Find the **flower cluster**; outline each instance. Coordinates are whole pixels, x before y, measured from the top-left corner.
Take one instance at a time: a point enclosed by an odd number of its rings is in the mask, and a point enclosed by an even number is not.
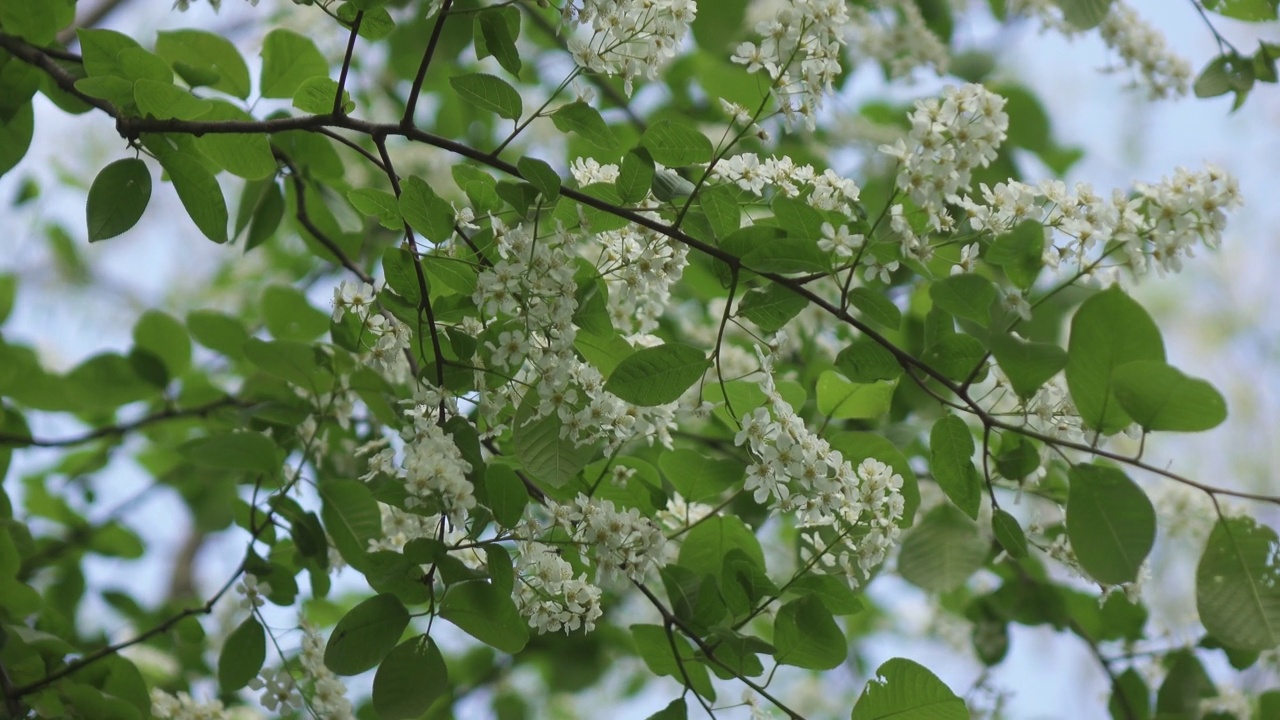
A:
[[[661,563],[666,540],[661,528],[648,518],[642,517],[637,509],[618,510],[612,501],[592,498],[580,493],[572,505],[557,505],[551,508],[556,524],[570,534],[571,540],[584,548],[594,558],[598,578],[609,578],[618,574],[637,581],[642,580],[647,570]]]
[[[314,716],[328,720],[354,720],[355,716],[352,706],[346,695],[346,688],[342,681],[324,664],[325,640],[312,628],[304,623],[303,632],[302,650],[299,657],[305,676],[311,679],[312,683],[309,707]]]
[[[603,614],[600,604],[601,590],[587,581],[586,572],[581,572],[575,578],[573,567],[565,559],[542,543],[525,541],[520,543],[516,569],[520,579],[515,598],[518,609],[532,627],[543,633],[563,630],[567,633],[580,629],[589,632],[595,629],[595,623]]]
[[[594,73],[623,76],[626,94],[631,95],[635,78],[642,76],[651,80],[656,78],[659,69],[676,54],[697,12],[696,0],[569,0],[564,4],[562,15],[564,22],[571,27],[590,29],[585,38],[576,35],[569,38],[568,47],[575,62],[579,67]]]
[[[762,368],[761,386],[769,404],[743,416],[740,431],[735,437],[735,444],[747,446],[756,460],[748,468],[744,489],[751,491],[756,502],[769,504],[783,512],[794,512],[801,527],[850,528],[856,524],[867,531],[855,538],[850,533],[841,533],[840,542],[849,546],[834,555],[852,582],[859,582],[883,559],[899,534],[897,523],[906,508],[900,490],[904,479],[882,462],[867,458],[856,468],[824,439],[810,430],[776,389],[769,359],[757,350]],[[826,553],[833,548],[823,545],[817,552]]]
[[[435,405],[419,404],[405,412],[412,420],[412,426],[401,432],[405,440],[404,459],[399,475],[409,495],[407,502],[410,507],[438,505],[441,514],[446,515],[455,526],[463,526],[468,513],[476,504],[473,485],[465,476],[472,468],[450,436],[436,423],[437,413]]]
[[[274,713],[287,714],[290,710],[303,705],[296,682],[286,667],[280,667],[272,671],[264,670],[260,676],[253,679],[248,683],[248,688],[261,691],[260,701],[267,710]]]
[[[175,697],[157,688],[152,688],[150,694],[152,715],[159,720],[224,720],[231,717],[221,701],[213,700],[206,703],[197,702],[187,692],[179,692]]]
[[[850,19],[844,0],[790,0],[782,4],[773,18],[759,22],[754,30],[762,38],[759,43],[743,42],[736,49],[731,61],[746,66],[749,73],[763,71],[769,75],[771,89],[789,125],[802,121],[808,130],[816,128],[817,113],[821,108],[824,94],[833,92],[833,83],[841,71],[841,56],[845,43],[845,32]]]
[[[946,44],[929,29],[917,3],[912,0],[875,0],[870,8],[858,8],[853,11],[851,26],[853,37],[852,46],[857,53],[880,62],[890,78],[908,77],[916,68],[929,67],[939,74],[945,74],[950,62],[950,57]]]
[[[712,178],[719,181],[733,183],[742,189],[760,197],[764,196],[767,187],[788,197],[796,197],[807,191],[806,199],[815,209],[841,212],[851,218],[857,216],[854,209],[860,197],[860,191],[855,182],[828,169],[819,175],[812,165],[800,165],[788,157],[770,157],[762,161],[755,153],[744,153],[724,159],[712,168]]]
[[[908,138],[880,148],[882,152],[897,159],[900,165],[896,183],[898,188],[926,213],[930,226],[936,230],[951,230],[954,222],[944,207],[948,198],[969,187],[973,169],[988,166],[996,157],[997,149],[1007,136],[1008,116],[1004,111],[1005,99],[978,84],[966,84],[959,87],[951,86],[946,89],[941,100],[931,98],[918,101],[909,117],[911,128]]]
[[[369,356],[392,382],[402,382],[410,376],[405,350],[409,349],[410,333],[408,327],[392,317],[376,312],[373,303],[376,297],[376,289],[368,283],[358,283],[343,281],[334,291],[332,319],[339,323],[348,312],[360,320],[362,328],[361,340],[368,348]]]

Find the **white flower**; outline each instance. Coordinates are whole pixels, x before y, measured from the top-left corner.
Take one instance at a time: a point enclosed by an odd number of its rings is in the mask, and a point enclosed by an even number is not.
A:
[[[240,603],[241,607],[251,610],[261,607],[264,603],[264,596],[270,594],[271,589],[268,583],[260,583],[254,574],[245,573],[242,579],[236,586],[236,592],[242,596]]]
[[[266,671],[249,681],[248,687],[254,690],[261,690],[260,702],[269,711],[284,714],[297,707],[302,707],[302,702],[297,687],[292,676],[284,666],[271,671]]]

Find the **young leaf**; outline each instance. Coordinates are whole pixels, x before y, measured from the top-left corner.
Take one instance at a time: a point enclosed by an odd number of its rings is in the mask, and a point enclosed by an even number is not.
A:
[[[994,535],[1001,546],[1011,557],[1018,559],[1028,556],[1028,546],[1024,531],[1016,518],[1006,511],[1001,509],[992,514],[992,527]]]
[[[893,658],[881,665],[876,671],[876,678],[869,681],[854,707],[850,720],[968,720],[970,716],[963,700],[957,696],[927,668],[905,658]]]
[[[502,593],[490,583],[482,580],[472,580],[450,586],[440,604],[439,617],[449,621],[474,638],[503,652],[516,653],[523,649],[529,640],[528,623],[519,613],[509,593]]]
[[[263,61],[260,79],[260,91],[263,97],[272,98],[291,99],[303,82],[313,77],[329,75],[329,65],[312,40],[291,30],[276,28],[266,35],[261,53]]]
[[[824,670],[838,667],[846,659],[848,650],[845,636],[822,601],[810,594],[781,606],[775,618],[773,643],[776,648],[775,658],[778,663],[810,669]]]
[[[326,115],[333,112],[335,98],[338,90],[338,82],[327,76],[314,76],[303,81],[294,94],[292,100],[293,107],[308,113],[320,115]],[[351,100],[349,92],[343,90],[341,112],[348,113],[355,109],[355,103]]]
[[[248,68],[235,45],[222,36],[204,31],[189,29],[158,32],[155,52],[171,63],[175,71],[191,86],[205,85],[242,99],[248,98],[251,88]]]
[[[134,81],[133,97],[141,115],[164,119],[175,119],[190,120],[199,118],[208,113],[213,107],[211,102],[196,97],[189,91],[178,87],[169,82],[162,82],[145,78]]]
[[[948,415],[935,423],[930,433],[930,467],[938,484],[951,501],[971,518],[976,519],[981,502],[982,481],[971,459],[974,451],[973,436],[964,421],[953,415]]]
[[[980,275],[969,273],[962,273],[937,280],[929,287],[929,293],[935,305],[955,317],[972,320],[984,327],[989,326],[991,317],[990,308],[997,298],[996,288],[990,280]]]
[[[1145,493],[1120,470],[1097,465],[1073,465],[1069,473],[1069,493],[1066,514],[1067,533],[1075,553],[1083,569],[1098,582],[1110,585],[1132,582],[1137,578],[1140,567],[1154,544],[1156,525],[1155,511]]]
[[[647,128],[641,139],[641,145],[646,148],[654,161],[668,167],[672,168],[709,162],[714,148],[709,139],[698,130],[689,125],[671,120],[660,120]]]
[[[1148,313],[1116,285],[1089,298],[1077,310],[1072,320],[1065,373],[1070,393],[1082,419],[1087,425],[1103,434],[1114,434],[1132,421],[1115,396],[1113,376],[1117,366],[1137,360],[1164,360],[1164,345],[1158,329]]]
[[[219,686],[223,692],[230,693],[246,686],[260,671],[265,660],[266,646],[264,629],[254,616],[250,616],[228,636],[219,656],[218,667]]]
[[[857,383],[849,382],[836,372],[828,370],[822,372],[816,385],[815,391],[819,412],[833,419],[872,419],[880,417],[889,411],[897,385],[897,381],[874,381],[870,383]]]
[[[450,84],[462,98],[480,107],[493,112],[504,118],[515,120],[523,113],[520,95],[509,83],[493,75],[482,73],[472,73],[449,78]]]
[[[676,401],[690,387],[702,377],[707,367],[707,358],[701,349],[683,343],[669,343],[641,349],[624,359],[610,375],[603,388],[625,401],[639,406],[656,406]]]
[[[324,664],[336,674],[346,676],[359,674],[377,665],[396,645],[410,620],[409,614],[399,599],[390,594],[379,594],[356,605],[338,622],[325,648]]]
[[[1243,650],[1270,650],[1280,644],[1280,540],[1274,530],[1247,517],[1219,518],[1211,532],[1196,571],[1196,598],[1200,618],[1207,631],[1226,645]]]
[[[383,720],[408,720],[421,717],[431,706],[434,701],[450,690],[447,666],[435,642],[427,635],[421,635],[405,641],[390,651],[382,661],[374,677],[372,699],[377,716]]]
[[[961,586],[983,565],[990,550],[990,542],[979,533],[977,524],[953,505],[944,503],[936,507],[921,519],[906,535],[902,542],[898,562],[898,569],[904,579],[921,588],[933,592],[948,592]]]
[[[1122,408],[1145,430],[1194,432],[1207,430],[1217,426],[1226,419],[1227,409],[1224,397],[1207,381],[1186,376],[1175,368],[1163,362],[1154,360],[1141,360],[1118,365],[1113,374],[1114,393]]]
[[[250,337],[243,324],[235,318],[212,310],[198,310],[190,313],[186,318],[188,330],[193,338],[200,344],[233,359],[243,358],[243,347]]]
[[[149,202],[152,184],[150,174],[143,160],[130,158],[116,161],[104,168],[96,177],[89,191],[86,211],[89,241],[94,242],[119,235],[133,227],[142,215]]]

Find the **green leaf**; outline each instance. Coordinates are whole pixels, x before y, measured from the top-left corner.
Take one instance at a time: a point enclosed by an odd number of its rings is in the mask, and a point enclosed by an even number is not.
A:
[[[131,158],[116,161],[105,167],[96,177],[89,191],[86,210],[89,242],[93,242],[120,235],[134,226],[141,217],[149,202],[152,184],[149,171],[142,160]]]
[[[403,229],[403,220],[401,215],[397,198],[391,193],[381,190],[370,188],[358,188],[348,192],[347,197],[357,211],[366,216],[375,218],[384,227],[388,229],[398,231]]]
[[[191,357],[191,346],[188,332],[181,322],[166,313],[154,310],[148,310],[140,318],[133,328],[133,339],[136,346],[149,352],[163,361],[169,376],[175,378],[182,375],[190,365]]]
[[[1113,0],[1055,0],[1056,4],[1061,8],[1066,21],[1075,28],[1079,30],[1087,30],[1098,26],[1108,14]]]
[[[403,247],[389,247],[383,254],[382,264],[387,287],[414,306],[418,305],[422,299],[422,291],[415,267],[418,261],[411,252]]]
[[[604,386],[605,390],[632,404],[649,407],[674,402],[705,373],[708,363],[705,353],[699,348],[681,343],[669,343],[641,349],[626,358],[613,370]]]
[[[843,633],[822,601],[815,596],[809,595],[783,605],[778,611],[774,621],[773,643],[776,648],[775,658],[778,663],[810,669],[824,670],[838,667],[847,657],[847,642]]]
[[[209,112],[212,107],[210,102],[196,97],[189,91],[178,87],[169,82],[163,82],[144,78],[134,82],[133,93],[134,100],[141,115],[154,117],[158,119],[174,119],[189,120],[200,118]]]
[[[415,176],[411,176],[403,184],[399,204],[400,212],[406,222],[425,238],[435,243],[443,242],[452,236],[454,229],[454,212],[449,203],[440,198],[426,182]]]
[[[1108,706],[1112,720],[1148,720],[1150,716],[1150,692],[1143,677],[1136,668],[1130,667],[1119,676],[1112,688],[1112,693]]]
[[[809,200],[789,197],[780,194],[773,199],[770,206],[773,211],[778,225],[786,229],[789,236],[811,241],[815,243],[823,238],[822,231],[822,225],[825,219],[820,212],[810,205]]]
[[[646,129],[640,140],[641,145],[646,148],[654,161],[670,168],[679,167],[709,162],[712,158],[713,148],[711,141],[696,128],[682,122],[667,119],[655,122]]]
[[[788,587],[788,591],[815,597],[822,601],[833,615],[850,615],[858,613],[866,608],[850,588],[846,579],[832,575],[809,573],[794,579]]]
[[[741,229],[741,211],[736,190],[732,187],[724,185],[713,185],[702,189],[698,193],[697,200],[707,219],[716,238],[722,239]]]
[[[744,295],[738,306],[738,314],[752,321],[764,332],[775,332],[784,327],[809,304],[807,299],[776,283],[770,283],[764,287],[753,289]]]
[[[251,88],[248,68],[235,45],[222,36],[200,30],[182,29],[158,32],[155,52],[169,62],[177,73],[192,87],[204,85],[242,99],[248,98]]]
[[[501,117],[517,121],[523,111],[520,95],[510,84],[498,77],[484,73],[472,73],[449,78],[449,83],[462,98],[480,107],[496,113]]]
[[[206,467],[267,473],[273,475],[279,470],[280,466],[275,443],[262,433],[249,431],[219,433],[192,440],[178,447],[178,451],[191,463]]]
[[[527,156],[521,158],[517,163],[517,167],[522,177],[539,191],[547,202],[553,202],[559,198],[560,192],[561,178],[547,161]]]
[[[953,505],[944,503],[936,507],[923,517],[906,535],[902,542],[898,560],[898,569],[903,578],[920,588],[933,592],[948,592],[960,587],[983,565],[990,550],[990,544],[979,532],[978,525]]]
[[[850,382],[834,371],[827,370],[821,373],[817,382],[815,391],[819,412],[833,419],[872,419],[880,417],[889,411],[898,381],[876,381],[869,383],[858,383]]]
[[[0,177],[6,173],[18,164],[25,155],[30,145],[34,130],[34,115],[32,105],[30,102],[21,105],[11,118],[0,118]]]
[[[1116,368],[1126,363],[1139,360],[1164,360],[1164,346],[1159,330],[1145,309],[1126,295],[1116,286],[1088,298],[1077,310],[1071,322],[1066,377],[1071,396],[1083,421],[1090,427],[1106,435],[1113,434],[1130,424],[1131,418],[1123,409],[1115,395],[1113,376]]]
[[[1119,469],[1095,465],[1073,465],[1069,473],[1069,493],[1066,514],[1066,531],[1082,568],[1101,584],[1113,585],[1135,581],[1140,567],[1154,544],[1156,525],[1154,508],[1144,492]]]
[[[382,539],[382,526],[380,510],[371,490],[365,484],[347,479],[332,479],[321,482],[318,489],[323,503],[321,516],[326,530],[334,546],[348,563],[357,569],[364,569],[363,560],[367,554],[370,541]]]
[[[651,672],[659,676],[671,676],[684,683],[686,677],[698,694],[707,699],[715,699],[715,694],[706,666],[695,659],[693,648],[685,637],[677,632],[668,636],[668,631],[659,625],[635,624],[630,627],[636,650]]]
[[[331,375],[321,370],[316,359],[316,349],[309,344],[293,341],[279,340],[270,342],[252,338],[243,345],[244,356],[266,373],[306,389],[310,389],[318,393],[327,391],[332,385],[333,379]]]
[[[337,624],[325,648],[324,664],[336,674],[345,676],[356,675],[377,665],[396,645],[410,620],[409,614],[399,599],[390,594],[379,594],[360,603],[347,612]]]
[[[1219,518],[1209,537],[1196,571],[1196,598],[1200,618],[1206,630],[1226,645],[1243,650],[1270,650],[1280,644],[1280,540],[1274,530],[1247,517]]]
[[[993,333],[991,339],[991,351],[1001,369],[1018,395],[1025,399],[1032,398],[1044,384],[1067,365],[1068,357],[1066,352],[1053,343],[1026,342],[1011,334]]]
[[[16,298],[18,286],[18,279],[16,275],[8,273],[0,273],[0,324],[7,320],[13,309]]]
[[[488,498],[488,505],[492,512],[495,520],[503,527],[514,528],[522,518],[529,499],[529,495],[523,481],[519,478],[514,470],[506,465],[492,464],[487,470],[484,481]]]
[[[978,369],[975,379],[980,380],[985,376],[985,369],[981,369],[988,350],[983,343],[974,336],[963,333],[950,332],[944,335],[929,347],[920,359],[946,377],[957,382],[966,381]],[[946,322],[952,322],[948,316]]]
[[[329,330],[330,315],[313,307],[303,292],[291,286],[277,284],[267,287],[262,296],[261,307],[267,328],[275,339],[312,341]]]
[[[332,113],[334,108],[334,103],[338,89],[338,82],[327,76],[316,76],[307,79],[301,83],[293,95],[292,102],[293,107],[308,113],[319,115],[326,115]],[[355,109],[355,104],[351,99],[349,92],[344,90],[341,108],[342,112],[349,113]]]
[[[866,337],[860,337],[838,353],[835,361],[837,370],[851,380],[858,383],[868,383],[880,380],[895,380],[903,374],[902,367],[895,356],[881,344]]]
[[[744,266],[756,272],[791,273],[813,273],[824,272],[829,269],[829,260],[826,254],[821,252],[813,241],[797,238],[785,237],[763,245],[753,248],[741,256]]]
[[[408,720],[421,717],[438,698],[446,694],[450,689],[447,666],[437,646],[430,636],[425,634],[410,639],[393,648],[383,659],[375,675],[372,691],[373,708],[381,720]]]
[[[994,535],[1001,546],[1010,556],[1016,559],[1020,559],[1027,556],[1028,552],[1027,542],[1024,531],[1016,518],[1006,511],[1001,509],[992,514],[992,527]]]
[[[699,575],[709,574],[719,576],[729,551],[740,550],[762,571],[766,568],[763,552],[756,536],[742,520],[733,516],[710,516],[687,532],[680,548],[678,563]]]
[[[554,126],[563,133],[574,132],[601,149],[609,150],[618,146],[618,139],[602,118],[599,111],[582,101],[576,101],[558,108],[551,116]]]
[[[266,647],[264,627],[251,615],[228,636],[219,656],[218,671],[219,686],[223,692],[230,693],[246,686],[250,680],[257,676],[265,660]]]
[[[1203,3],[1204,7],[1224,16],[1249,22],[1259,22],[1277,19],[1277,0],[1211,0]]]
[[[519,35],[520,23],[520,13],[512,6],[487,9],[477,14],[475,18],[474,33],[476,40],[476,52],[478,60],[492,55],[508,73],[518,77],[522,64],[516,45],[516,39]]]
[[[201,233],[214,242],[223,243],[227,242],[227,226],[229,218],[226,203],[219,185],[213,174],[208,171],[200,161],[189,155],[174,150],[160,156],[160,163],[168,174],[182,204]]]
[[[695,450],[682,448],[660,454],[658,462],[659,467],[667,479],[686,500],[692,502],[705,502],[712,498],[717,498],[724,492],[741,483],[745,474],[745,466],[738,460],[711,458]]]
[[[973,436],[964,421],[953,415],[948,415],[935,423],[930,433],[930,467],[938,484],[955,505],[965,512],[970,518],[976,519],[981,502],[982,481],[971,459],[974,451]]]
[[[882,293],[865,287],[860,287],[850,290],[849,297],[850,303],[862,314],[865,319],[892,330],[898,330],[901,324],[901,312],[895,304]]]
[[[243,357],[243,347],[250,337],[243,324],[236,318],[211,310],[199,310],[189,313],[186,319],[189,332],[197,342],[230,358],[237,359]]]
[[[527,473],[537,480],[553,487],[560,487],[577,475],[595,456],[597,449],[595,445],[579,446],[573,438],[561,437],[562,422],[555,411],[537,420],[532,420],[539,402],[536,392],[530,392],[517,411],[513,428],[513,442],[516,456]]]
[[[195,143],[200,152],[227,171],[239,177],[251,180],[259,180],[273,175],[280,169],[265,133],[208,133],[196,138]],[[200,118],[205,121],[254,121],[251,115],[228,102],[214,101],[211,110]]]
[[[984,260],[1002,268],[1016,287],[1022,290],[1031,288],[1043,266],[1043,255],[1045,239],[1043,225],[1035,221],[1028,220],[1020,223],[1011,231],[996,238],[983,255]]]
[[[1220,393],[1207,381],[1186,376],[1175,368],[1163,362],[1154,360],[1139,360],[1117,366],[1113,373],[1113,386],[1116,398],[1131,418],[1146,430],[1194,432],[1208,430],[1221,424],[1227,417],[1226,402]]]
[[[439,616],[455,625],[474,638],[503,652],[516,653],[523,649],[529,640],[528,624],[519,613],[509,593],[503,593],[491,584],[482,580],[472,580],[450,586],[440,604]]]
[[[311,39],[293,31],[277,27],[266,36],[260,55],[263,60],[260,78],[260,91],[263,97],[272,98],[291,99],[305,80],[319,76],[328,76],[329,64]]]
[[[688,715],[687,710],[687,704],[684,698],[677,698],[669,703],[665,708],[649,716],[645,720],[687,720]]]
[[[627,152],[622,159],[619,171],[619,175],[615,183],[620,200],[626,205],[634,205],[640,202],[648,195],[653,182],[655,172],[653,159],[643,147],[636,147]]]
[[[881,665],[876,672],[877,677],[869,681],[854,707],[851,718],[857,720],[967,720],[970,716],[963,700],[957,696],[928,669],[910,660],[894,657]]]
[[[127,35],[116,31],[103,29],[78,28],[75,33],[79,41],[84,70],[88,77],[111,76],[128,79],[118,59],[120,52],[127,49],[141,49],[139,43]]]
[[[958,318],[970,319],[984,327],[989,326],[991,317],[990,306],[996,301],[997,293],[995,286],[990,280],[980,275],[969,273],[963,273],[950,276],[936,281],[930,286],[929,293],[935,306]]]

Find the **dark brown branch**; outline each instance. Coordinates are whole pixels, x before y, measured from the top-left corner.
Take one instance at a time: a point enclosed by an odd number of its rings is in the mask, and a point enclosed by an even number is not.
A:
[[[445,22],[450,11],[453,0],[445,0],[438,12],[436,21],[413,83],[406,104],[406,108],[401,120],[400,126],[406,128],[413,127],[416,105],[422,89],[430,63],[435,53]]]
[[[299,223],[319,242],[331,253],[342,266],[351,272],[364,282],[372,284],[374,280],[370,275],[352,261],[335,241],[316,225],[307,212],[305,196],[306,190],[305,183],[296,165],[286,155],[277,151],[276,155],[287,167],[295,189],[296,217]]]
[[[12,434],[0,434],[0,446],[33,447],[44,447],[48,448],[73,446],[105,438],[121,436],[146,426],[174,419],[202,417],[218,410],[229,407],[243,407],[244,403],[235,397],[227,397],[201,406],[184,409],[170,408],[128,423],[99,428],[81,435],[57,439],[44,439]]]
[[[336,116],[344,113],[342,102],[356,40],[363,17],[365,11],[358,11],[352,23],[348,42],[340,72],[337,89],[333,106],[331,113]]]

